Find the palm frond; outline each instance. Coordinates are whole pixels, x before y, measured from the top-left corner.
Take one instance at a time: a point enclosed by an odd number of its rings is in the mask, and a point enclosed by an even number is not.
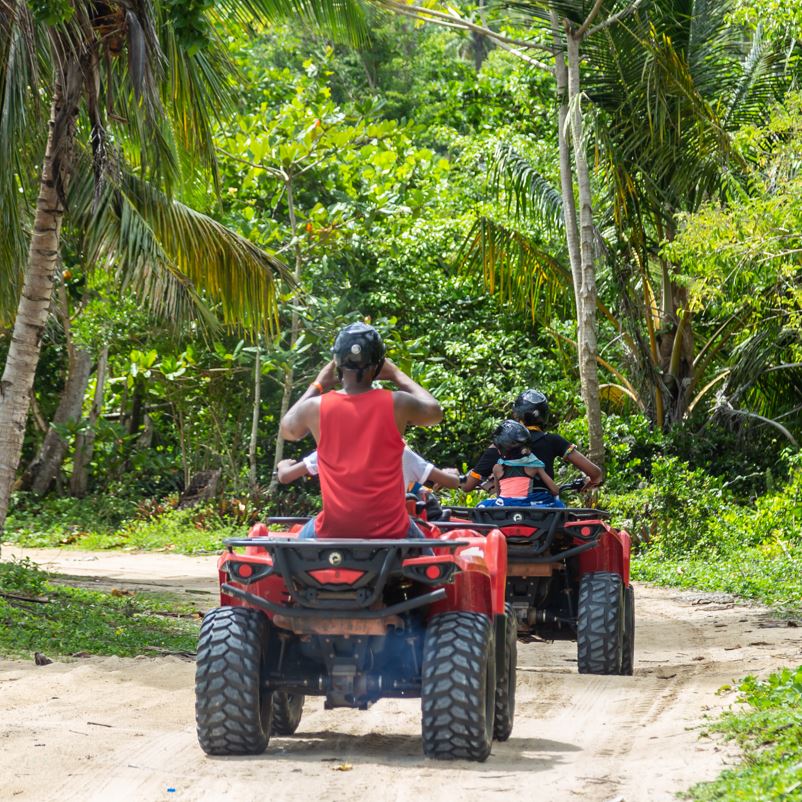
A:
[[[116,180],[107,182],[98,203],[92,203],[93,189],[85,157],[81,176],[76,176],[71,193],[71,212],[86,235],[85,248],[88,262],[114,266],[123,289],[132,290],[157,313],[168,318],[199,319],[209,325],[212,319],[206,306],[218,310],[223,324],[243,330],[273,334],[277,333],[277,279],[288,279],[288,271],[280,260],[211,218],[167,196],[123,168]]]
[[[0,113],[0,229],[4,233],[0,237],[0,322],[10,322],[17,307],[22,270],[27,256],[29,217],[36,184],[36,172],[30,166],[40,162],[45,140],[45,120],[38,90],[41,63],[46,45],[36,28],[26,2],[6,0],[0,5]]]
[[[798,408],[802,392],[802,365],[797,358],[801,335],[795,326],[787,324],[783,316],[770,319],[764,319],[759,327],[748,336],[735,348],[730,356],[730,371],[726,383],[719,392],[719,407],[747,409],[752,413],[773,419]],[[797,413],[791,425],[800,428],[802,420]]]
[[[505,143],[500,143],[495,147],[490,182],[498,194],[503,190],[506,197],[508,210],[512,212],[520,219],[535,216],[549,227],[556,229],[564,228],[563,205],[561,194],[535,168],[529,161],[513,147]]]
[[[783,43],[766,39],[763,35],[762,29],[759,25],[754,34],[750,50],[740,65],[740,72],[722,117],[723,125],[730,130],[736,130],[746,124],[765,124],[775,103],[781,98],[789,86],[792,77],[787,67]]]
[[[631,386],[627,387],[623,385],[611,383],[599,385],[600,398],[609,410],[620,413],[626,412],[630,409],[630,405],[633,404],[641,411],[645,411],[645,406],[640,398]]]
[[[243,17],[250,17],[272,22],[282,21],[299,18],[313,25],[338,41],[358,47],[367,42],[369,35],[365,6],[358,0],[225,0],[217,4],[225,11]]]
[[[480,217],[469,232],[458,256],[463,270],[482,277],[489,292],[498,295],[502,301],[517,309],[528,311],[534,321],[550,320],[553,314],[570,310],[572,300],[570,271],[530,237],[486,217]]]

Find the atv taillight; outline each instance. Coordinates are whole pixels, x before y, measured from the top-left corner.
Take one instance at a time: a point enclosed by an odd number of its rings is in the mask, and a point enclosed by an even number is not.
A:
[[[441,555],[441,556],[408,558],[402,564],[402,570],[405,577],[426,584],[443,584],[452,582],[458,568],[451,555]]]
[[[325,585],[330,584],[352,584],[362,577],[365,573],[364,571],[352,569],[331,568],[311,570],[306,573],[321,584]]]
[[[249,584],[264,578],[273,573],[273,566],[269,564],[252,562],[240,561],[229,559],[225,565],[225,569],[232,581],[238,582],[244,584]]]

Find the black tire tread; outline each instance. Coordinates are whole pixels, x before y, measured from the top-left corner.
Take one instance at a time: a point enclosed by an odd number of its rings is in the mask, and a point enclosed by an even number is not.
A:
[[[505,665],[501,676],[497,677],[495,697],[494,739],[500,742],[506,741],[510,737],[513,728],[515,708],[515,688],[517,657],[517,621],[514,609],[510,604],[505,604]]]
[[[266,618],[258,611],[241,607],[220,607],[209,612],[202,622],[196,661],[196,720],[198,740],[204,752],[210,755],[259,755],[266,749],[270,735],[270,710],[262,710],[262,704],[270,705],[270,694],[261,692],[262,658],[266,642]]]
[[[434,616],[429,622],[425,636],[422,672],[422,724],[423,748],[426,756],[437,759],[461,759],[484,761],[490,755],[493,728],[487,717],[492,715],[495,692],[495,662],[493,628],[487,617],[479,613],[450,612]]]
[[[301,721],[305,697],[301,694],[292,694],[277,690],[273,695],[273,714],[271,730],[271,734],[281,736],[289,736],[295,733]]]
[[[596,674],[603,675],[620,674],[622,659],[623,598],[621,576],[615,573],[607,572],[593,572],[581,577],[578,604],[577,639],[578,670],[580,674]]]
[[[624,589],[624,624],[625,628],[623,642],[623,649],[621,669],[620,671],[621,675],[632,676],[634,672],[635,623],[635,598],[634,589],[631,585]]]

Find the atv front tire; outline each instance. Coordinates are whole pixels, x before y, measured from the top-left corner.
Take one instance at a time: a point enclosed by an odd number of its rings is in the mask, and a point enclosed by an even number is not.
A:
[[[203,620],[196,659],[196,720],[198,740],[204,752],[210,755],[256,755],[265,751],[270,737],[272,713],[272,694],[263,683],[263,670],[267,640],[267,621],[264,615],[254,610],[241,607],[220,607],[209,612]]]
[[[432,617],[426,630],[424,642],[421,692],[423,749],[426,756],[437,759],[463,759],[483,762],[490,754],[493,736],[496,681],[496,665],[493,626],[484,614],[465,612],[450,612]]]
[[[303,694],[298,694],[276,691],[272,696],[273,714],[271,733],[274,735],[285,736],[293,735],[297,729],[301,720],[305,698]]]
[[[497,678],[495,696],[494,738],[498,741],[506,741],[510,736],[513,728],[515,704],[517,654],[517,622],[515,612],[511,605],[505,605],[504,659],[500,674]]]
[[[631,585],[624,589],[624,623],[623,646],[622,661],[620,674],[631,676],[634,672],[635,617],[635,608],[634,589]]]
[[[622,666],[624,623],[624,600],[621,576],[615,573],[595,572],[581,576],[578,603],[577,636],[578,670],[580,674],[597,674],[606,675],[619,674]]]

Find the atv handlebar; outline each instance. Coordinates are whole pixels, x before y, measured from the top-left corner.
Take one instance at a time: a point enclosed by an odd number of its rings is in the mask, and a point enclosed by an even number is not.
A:
[[[560,496],[564,492],[581,492],[585,487],[589,481],[588,477],[583,475],[563,484],[559,485],[559,492]]]

